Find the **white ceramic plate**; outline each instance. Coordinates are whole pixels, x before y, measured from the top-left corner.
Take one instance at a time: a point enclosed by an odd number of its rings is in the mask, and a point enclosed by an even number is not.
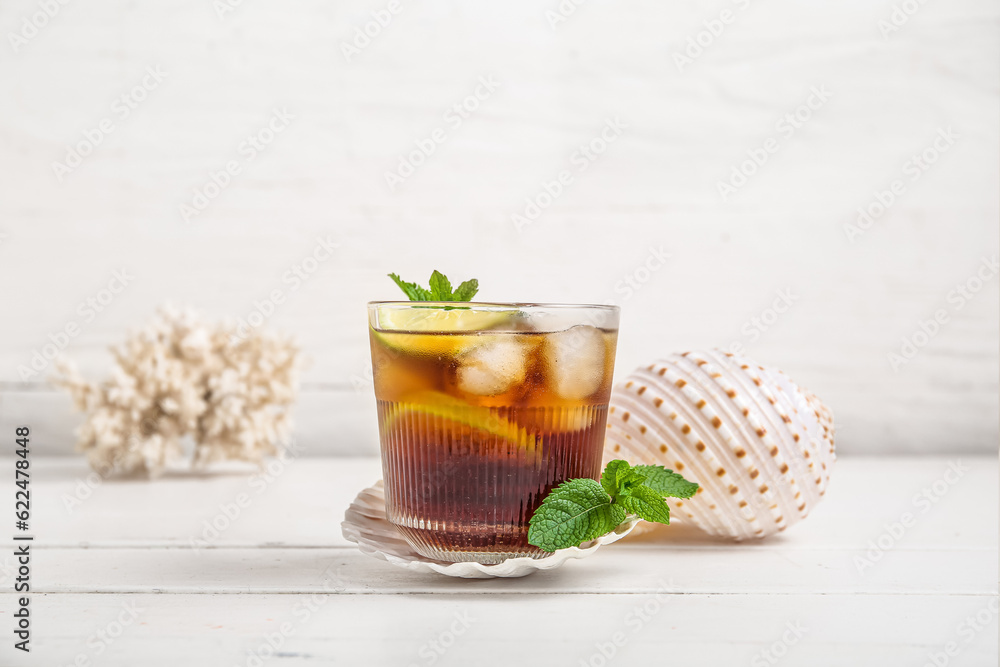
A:
[[[427,558],[416,553],[386,518],[383,485],[381,479],[373,486],[362,491],[347,510],[342,525],[342,531],[345,539],[356,543],[363,553],[415,572],[434,572],[448,576],[464,578],[521,577],[537,571],[553,569],[572,559],[584,558],[592,554],[601,546],[617,541],[629,533],[639,520],[634,520],[621,525],[614,532],[576,547],[559,550],[547,557],[538,560],[526,557],[508,559],[498,564],[486,565],[474,562],[451,563]]]

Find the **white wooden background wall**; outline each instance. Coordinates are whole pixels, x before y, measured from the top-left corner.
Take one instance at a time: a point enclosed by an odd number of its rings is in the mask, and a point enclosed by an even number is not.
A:
[[[842,453],[993,452],[997,446],[998,278],[982,264],[998,250],[998,5],[991,0],[856,0],[814,4],[790,0],[581,2],[553,28],[557,0],[492,3],[287,0],[47,3],[58,9],[46,20],[37,0],[5,0],[0,6],[0,431],[25,420],[34,426],[36,453],[68,452],[74,423],[67,399],[17,370],[72,321],[81,327],[65,351],[93,375],[106,372],[109,346],[166,300],[194,306],[213,316],[244,317],[275,288],[288,296],[267,324],[295,333],[312,359],[299,411],[299,439],[309,454],[373,454],[377,449],[371,388],[353,386],[368,366],[364,303],[397,296],[385,273],[423,279],[436,267],[458,278],[479,277],[484,299],[620,303],[624,309],[618,375],[669,351],[740,343],[760,362],[776,365],[829,402],[836,412]],[[242,169],[201,214],[185,224],[178,209],[234,159]],[[393,192],[383,176],[439,126],[445,134],[430,157]],[[564,169],[573,181],[533,223],[518,231],[510,219]],[[772,137],[778,150],[725,202],[716,184]],[[886,357],[941,309],[949,319],[909,362],[894,371]],[[888,211],[852,242],[843,229],[897,178],[904,184]],[[340,245],[297,290],[282,275],[309,255],[320,235]],[[114,129],[61,181],[51,166],[103,123]],[[294,116],[252,162],[238,149],[247,136],[265,128],[276,108]],[[611,120],[624,126],[605,152],[581,173],[572,156]],[[77,309],[123,269],[135,278],[90,322]],[[342,44],[391,5],[391,21],[348,61]],[[786,289],[795,297],[789,309],[755,338],[745,329]],[[775,124],[808,100],[813,89],[830,93],[790,137]],[[460,124],[446,119],[449,108],[475,93],[482,77],[498,83]],[[165,73],[124,116],[121,98],[143,82],[148,67]],[[949,292],[981,271],[986,280],[963,308]],[[709,45],[683,68],[674,61],[691,37]],[[935,162],[914,181],[906,162],[927,150]],[[659,271],[643,272],[652,251],[671,255]],[[933,153],[939,129],[957,136],[944,152]],[[620,282],[628,274],[647,281],[629,295]]]

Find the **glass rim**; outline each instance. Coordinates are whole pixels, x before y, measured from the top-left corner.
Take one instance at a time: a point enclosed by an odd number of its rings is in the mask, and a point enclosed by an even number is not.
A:
[[[604,310],[610,312],[620,312],[620,307],[614,304],[560,303],[510,302],[481,302],[473,301],[469,302],[451,301],[412,301],[385,300],[381,301],[369,301],[367,305],[369,309],[384,307],[403,309],[418,307],[435,307],[499,309],[512,310],[555,309],[573,309]]]

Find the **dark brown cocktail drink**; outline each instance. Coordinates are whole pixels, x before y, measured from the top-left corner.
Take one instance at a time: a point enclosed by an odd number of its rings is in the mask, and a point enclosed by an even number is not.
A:
[[[369,303],[370,333],[388,519],[421,555],[441,560],[492,563],[519,556],[543,557],[545,553],[527,543],[528,521],[551,488],[570,478],[599,477],[617,338],[618,309],[610,306],[556,306],[505,304]]]

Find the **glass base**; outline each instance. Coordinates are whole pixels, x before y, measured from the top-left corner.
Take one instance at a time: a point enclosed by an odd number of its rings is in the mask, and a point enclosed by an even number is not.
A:
[[[422,529],[416,529],[393,523],[410,546],[419,554],[427,558],[448,562],[476,562],[489,565],[496,564],[512,558],[525,558],[540,559],[552,555],[530,545],[516,545],[512,544],[483,546],[476,546],[472,543],[480,541],[469,535]]]

